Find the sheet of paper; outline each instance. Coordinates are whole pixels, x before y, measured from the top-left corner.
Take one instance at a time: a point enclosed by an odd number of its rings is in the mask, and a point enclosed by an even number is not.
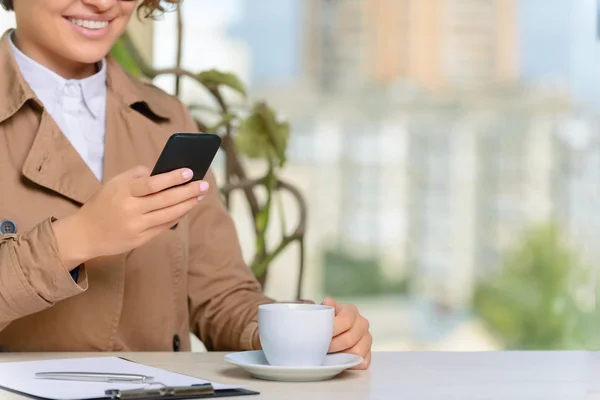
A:
[[[103,372],[133,374],[139,374],[153,377],[155,381],[171,386],[188,386],[194,384],[212,383],[215,390],[242,388],[242,386],[225,385],[171,372],[125,360],[117,357],[93,357],[89,358],[61,359],[19,362],[10,362],[0,363],[0,386],[39,397],[60,400],[71,400],[90,399],[106,397],[105,390],[120,389],[158,388],[158,385],[149,386],[142,384],[67,381],[39,379],[34,376],[38,372],[56,372],[60,371],[79,372]]]

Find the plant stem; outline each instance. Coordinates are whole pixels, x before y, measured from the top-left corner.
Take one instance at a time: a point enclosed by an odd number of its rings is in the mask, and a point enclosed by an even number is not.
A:
[[[183,34],[184,31],[183,26],[183,20],[182,16],[181,7],[176,7],[177,31],[177,45],[176,66],[179,70],[181,67],[182,56]],[[181,76],[176,74],[175,79],[175,96],[179,97],[180,91],[180,84]]]
[[[256,250],[255,261],[252,268],[256,275],[256,276],[266,280],[267,269],[262,267],[262,261],[267,257],[266,234],[270,220],[270,215],[273,193],[276,182],[274,174],[274,166],[272,162],[269,162],[269,166],[267,174],[263,180],[265,188],[267,192],[267,198],[264,205],[261,209],[255,222],[256,228]],[[261,266],[261,268],[259,269],[254,268],[255,264]]]
[[[277,179],[276,190],[285,190],[289,191],[298,203],[299,209],[299,222],[292,235],[284,236],[281,243],[277,246],[275,250],[261,259],[255,258],[251,264],[253,272],[259,271],[263,268],[268,268],[269,263],[275,259],[283,249],[295,240],[298,240],[300,244],[299,274],[297,284],[297,299],[300,299],[301,291],[301,286],[303,281],[305,260],[304,257],[304,238],[306,226],[307,214],[307,209],[305,201],[298,189],[292,185],[286,182]],[[233,184],[228,184],[222,187],[220,191],[229,193],[235,190],[242,190],[259,185],[264,185],[264,178],[252,180],[246,180]],[[264,285],[265,281],[264,276],[256,275],[260,283]]]
[[[276,190],[275,196],[276,194],[277,200],[278,212],[281,223],[281,227],[282,235],[285,235],[287,230],[286,225],[286,221],[284,209],[283,205],[283,201],[281,192],[277,191]]]
[[[224,144],[223,148],[226,150],[225,181],[230,184],[234,175],[236,156],[235,147],[232,136],[232,127],[229,121],[225,126]],[[224,115],[229,113],[229,108],[222,96],[218,88],[207,88],[213,96],[221,109],[221,113]],[[245,194],[248,200],[253,217],[255,219],[258,212],[258,203],[255,198],[251,187],[245,191]],[[225,196],[225,202],[228,209],[230,206],[230,196],[228,192]],[[254,203],[250,200],[254,198]],[[241,170],[241,165],[238,171]]]
[[[267,267],[287,246],[296,240],[298,240],[301,238],[296,234],[284,237],[280,243],[275,250],[267,254],[265,258],[256,263],[253,267],[253,271],[257,277],[262,277],[266,276]]]
[[[300,192],[293,186],[277,179],[274,169],[273,161],[276,157],[268,159],[269,165],[269,173],[263,179],[249,180],[235,147],[232,124],[229,120],[225,125],[225,131],[221,145],[226,155],[225,183],[221,188],[221,192],[224,196],[228,207],[231,192],[236,189],[243,190],[255,223],[257,239],[257,253],[252,266],[252,270],[257,272],[258,279],[263,283],[266,279],[269,264],[291,243],[297,239],[300,243],[300,265],[297,292],[297,298],[300,299],[302,279],[304,270],[304,237],[306,221],[306,204]],[[222,116],[228,115],[230,107],[224,100],[218,87],[210,87],[202,83],[196,74],[181,68],[183,36],[183,26],[181,9],[177,8],[177,59],[175,68],[156,69],[147,63],[137,49],[128,32],[124,33],[121,38],[123,44],[142,75],[151,80],[162,75],[174,75],[176,80],[175,94],[179,97],[181,77],[186,76],[192,79],[209,91],[220,107]],[[285,236],[285,219],[280,194],[278,198],[278,204],[282,225],[282,241],[273,252],[267,252],[266,245],[266,233],[270,215],[264,215],[265,221],[259,230],[256,222],[262,212],[269,213],[274,192],[282,189],[288,190],[298,202],[300,215],[298,225],[291,236]],[[253,189],[258,185],[264,185],[267,190],[267,200],[265,206],[261,209]],[[195,118],[199,131],[207,130],[207,125]],[[273,138],[274,128],[269,122],[269,127],[271,144],[276,148]],[[266,117],[269,110],[265,104],[261,104],[260,111]],[[269,121],[269,117],[264,120]]]

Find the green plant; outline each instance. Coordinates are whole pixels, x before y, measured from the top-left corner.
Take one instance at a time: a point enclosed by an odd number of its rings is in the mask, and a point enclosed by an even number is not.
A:
[[[369,297],[387,295],[406,295],[408,290],[408,281],[404,279],[398,282],[392,281],[384,277],[380,271],[381,263],[377,257],[355,257],[335,248],[325,249],[323,256],[323,283],[325,294],[336,298],[351,297]]]
[[[189,109],[194,115],[199,131],[221,135],[222,141],[221,147],[225,155],[225,183],[220,189],[227,206],[230,207],[230,197],[233,191],[238,190],[243,191],[253,218],[256,244],[255,255],[249,267],[264,287],[268,275],[269,265],[285,249],[294,242],[299,242],[299,266],[300,270],[295,297],[301,299],[301,286],[304,262],[304,236],[306,216],[306,208],[304,200],[298,189],[278,177],[286,162],[286,153],[290,132],[289,124],[279,118],[276,112],[265,101],[251,102],[245,86],[236,75],[214,69],[197,72],[181,69],[181,51],[183,39],[183,28],[181,20],[181,11],[177,9],[178,22],[177,57],[176,64],[173,68],[158,70],[151,67],[141,56],[127,32],[118,40],[110,53],[128,71],[135,77],[152,79],[162,75],[172,75],[176,77],[175,94],[179,95],[181,77],[189,78],[205,89],[211,96],[212,100],[211,104],[188,104]],[[273,205],[282,191],[288,191],[297,200],[299,213],[298,225],[288,234],[282,210],[279,206],[282,231],[280,243],[270,247],[267,242],[267,231],[270,225]],[[241,160],[241,156],[262,161],[266,164],[266,173],[259,179],[249,179]],[[224,93],[226,89],[234,92],[240,100],[240,104],[232,105],[225,100]],[[262,188],[265,194],[265,200],[259,201],[255,191]],[[201,110],[207,117],[202,120],[197,116],[196,110]],[[209,124],[208,119],[215,120]]]
[[[515,249],[507,254],[500,273],[477,286],[474,301],[475,310],[502,340],[509,349],[530,349],[558,350],[588,348],[597,346],[600,333],[598,329],[598,311],[585,311],[575,295],[590,285],[591,272],[578,262],[571,250],[564,245],[556,225],[552,224],[545,224],[533,228],[527,231]]]

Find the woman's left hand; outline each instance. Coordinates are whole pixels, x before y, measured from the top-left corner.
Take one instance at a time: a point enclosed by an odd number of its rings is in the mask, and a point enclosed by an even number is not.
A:
[[[341,352],[354,354],[362,357],[364,361],[351,369],[366,369],[370,366],[371,359],[372,334],[369,331],[369,321],[359,313],[357,307],[351,304],[337,304],[333,298],[326,298],[322,304],[335,308],[334,331],[332,340],[328,352],[333,353]]]

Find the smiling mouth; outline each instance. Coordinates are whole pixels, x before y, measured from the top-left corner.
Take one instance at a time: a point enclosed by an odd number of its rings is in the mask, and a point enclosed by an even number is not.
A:
[[[110,23],[110,21],[96,21],[88,20],[73,18],[65,18],[75,25],[88,29],[93,30],[98,30],[106,28]]]

